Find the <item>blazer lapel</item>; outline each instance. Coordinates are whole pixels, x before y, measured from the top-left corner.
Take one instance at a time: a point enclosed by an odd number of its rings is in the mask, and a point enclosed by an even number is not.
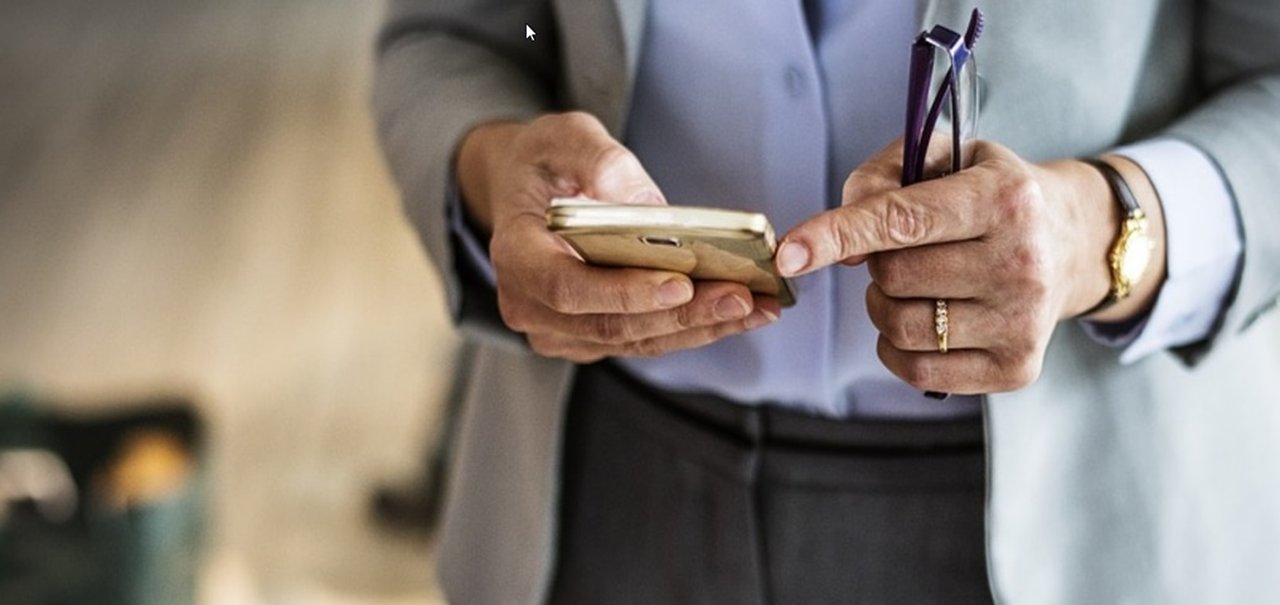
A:
[[[642,40],[647,13],[648,0],[611,0],[614,5],[621,31],[628,84],[634,80],[640,54],[640,47]]]
[[[599,117],[614,135],[621,137],[638,67],[649,0],[608,0],[601,4],[607,6],[611,15],[604,15],[613,22],[602,24],[618,35],[613,44],[615,49],[620,49],[622,53],[614,55],[616,62],[608,68],[608,74],[599,74],[600,79],[612,80],[610,88],[616,91],[600,109]]]

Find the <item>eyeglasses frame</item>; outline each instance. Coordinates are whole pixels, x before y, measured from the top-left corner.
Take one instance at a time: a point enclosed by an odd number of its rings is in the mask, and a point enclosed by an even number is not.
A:
[[[933,132],[940,117],[944,100],[949,102],[952,119],[952,173],[963,169],[962,140],[963,125],[956,85],[963,70],[973,58],[973,49],[983,30],[983,13],[975,7],[964,35],[937,24],[929,31],[920,33],[912,45],[908,86],[908,97],[904,143],[902,186],[923,181],[925,160]],[[948,70],[940,83],[933,101],[927,112],[929,86],[933,78],[934,54],[937,50],[945,53],[949,59]],[[975,85],[970,103],[977,104],[979,91]]]

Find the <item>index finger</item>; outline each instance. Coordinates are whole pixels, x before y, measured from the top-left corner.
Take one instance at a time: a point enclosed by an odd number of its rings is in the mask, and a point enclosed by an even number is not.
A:
[[[994,166],[979,164],[952,175],[903,188],[880,192],[818,215],[797,226],[785,235],[777,254],[777,268],[785,277],[809,272],[844,260],[882,251],[977,238],[987,233],[998,219],[997,204],[991,203],[1000,184]]]

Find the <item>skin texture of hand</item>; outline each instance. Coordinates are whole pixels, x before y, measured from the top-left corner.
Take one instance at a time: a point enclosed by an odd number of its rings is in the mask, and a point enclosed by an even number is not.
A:
[[[641,204],[666,204],[664,197],[637,160],[589,113],[549,114],[528,123],[489,123],[471,130],[458,150],[457,175],[467,212],[474,223],[491,234],[490,255],[496,275],[499,307],[506,326],[524,334],[537,353],[587,364],[609,356],[650,356],[703,345],[776,321],[781,308],[773,297],[754,296],[744,285],[726,282],[693,282],[684,274],[646,269],[593,267],[582,262],[565,241],[548,230],[544,213],[553,197],[583,195],[605,201]]]
[[[845,183],[842,207],[819,215],[794,228],[783,239],[776,261],[784,276],[807,273],[835,263],[854,264],[866,262],[873,281],[866,294],[869,317],[880,333],[876,349],[884,365],[899,378],[922,390],[972,394],[1017,390],[1037,380],[1055,324],[1091,309],[1109,291],[1110,277],[1106,257],[1119,229],[1119,207],[1098,171],[1080,161],[1061,161],[1040,165],[1028,163],[997,143],[977,142],[972,167],[945,177],[901,188],[901,142],[891,145],[856,170]],[[1153,189],[1140,169],[1121,157],[1105,159],[1121,170],[1147,213],[1157,247],[1143,279],[1131,297],[1089,320],[1124,321],[1149,308],[1164,277],[1163,218]],[[949,353],[940,353],[934,326],[935,299],[949,301]]]

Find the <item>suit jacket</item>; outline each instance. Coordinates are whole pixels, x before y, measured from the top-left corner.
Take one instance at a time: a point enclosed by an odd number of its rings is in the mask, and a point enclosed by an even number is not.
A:
[[[1191,142],[1217,164],[1236,201],[1245,243],[1243,266],[1217,328],[1205,341],[1121,366],[1116,351],[1095,343],[1070,321],[1057,327],[1039,382],[1018,392],[988,396],[984,408],[988,439],[988,550],[993,593],[1008,603],[1257,603],[1280,595],[1280,391],[1274,374],[1280,367],[1273,308],[1280,297],[1280,124],[1280,4],[1270,0],[1098,0],[1058,1],[977,0],[988,16],[980,57],[983,83],[982,134],[1033,160],[1093,154],[1127,141],[1165,134]],[[459,603],[537,603],[545,598],[554,557],[560,430],[573,365],[533,355],[497,318],[493,292],[458,255],[445,218],[454,149],[469,128],[484,121],[576,107],[594,113],[618,136],[625,118],[644,27],[646,0],[393,0],[379,46],[375,101],[382,141],[410,216],[445,284],[450,307],[465,332],[482,342],[467,392],[440,544],[440,574],[447,593]],[[962,26],[972,5],[951,0],[920,0],[920,25]],[[534,43],[523,38],[526,23],[539,33]]]

